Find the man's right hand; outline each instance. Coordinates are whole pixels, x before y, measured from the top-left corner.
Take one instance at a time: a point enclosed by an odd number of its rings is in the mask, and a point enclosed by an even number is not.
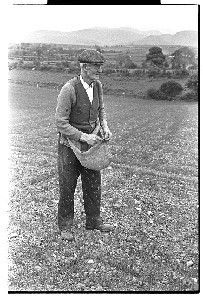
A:
[[[94,134],[90,134],[82,133],[81,136],[80,140],[81,142],[85,142],[92,146],[102,140],[99,136]]]

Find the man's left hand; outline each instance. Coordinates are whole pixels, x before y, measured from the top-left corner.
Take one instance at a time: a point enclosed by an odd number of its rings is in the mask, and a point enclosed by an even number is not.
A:
[[[109,130],[108,126],[106,126],[103,128],[104,140],[108,140],[107,141],[111,139],[112,135],[111,131]]]

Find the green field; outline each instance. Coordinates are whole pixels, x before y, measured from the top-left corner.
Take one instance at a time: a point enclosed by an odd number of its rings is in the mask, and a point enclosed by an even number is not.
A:
[[[57,206],[59,195],[57,168],[57,136],[54,120],[54,116],[58,91],[51,89],[11,83],[9,89],[10,124],[9,128],[10,148],[10,178],[9,267],[9,291],[133,291],[137,292],[148,291],[198,291],[198,285],[198,158],[198,103],[187,103],[145,100],[111,95],[105,95],[105,104],[110,128],[113,134],[110,146],[114,158],[110,167],[102,171],[102,214],[105,220],[115,224],[115,232],[108,234],[97,232],[89,232],[84,229],[85,222],[84,211],[82,204],[81,183],[79,179],[75,197],[75,226],[74,230],[76,239],[75,243],[68,243],[61,240],[57,228]]]
[[[140,98],[146,95],[148,89],[153,88],[160,88],[161,84],[169,80],[167,77],[163,77],[155,78],[153,81],[149,78],[142,78],[119,76],[112,74],[108,76],[101,74],[101,81],[103,85],[105,94],[114,95],[120,95],[131,96],[138,98]],[[35,71],[19,69],[14,69],[9,71],[9,83],[23,84],[27,86],[34,86],[45,87],[54,89],[59,91],[62,86],[70,79],[74,76],[76,76],[79,74],[71,74],[64,72],[60,73],[49,71]],[[184,88],[184,86],[188,79],[187,77],[180,79],[173,79],[180,83]]]
[[[126,45],[121,47],[117,46],[105,47],[104,50],[104,54],[107,61],[110,60],[115,59],[119,54],[121,55],[125,55],[127,54],[131,56],[131,60],[135,63],[141,64],[142,62],[146,60],[146,54],[149,53],[149,49],[153,46],[147,45],[130,45],[128,46]],[[176,51],[177,49],[181,48],[181,46],[171,45],[160,45],[164,55],[170,55]],[[193,48],[193,52],[197,53],[197,49]]]

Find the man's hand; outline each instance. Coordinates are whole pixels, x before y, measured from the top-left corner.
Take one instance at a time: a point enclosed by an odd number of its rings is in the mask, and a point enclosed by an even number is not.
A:
[[[108,127],[109,126],[104,126],[103,129],[103,133],[105,141],[106,140],[110,140],[112,136],[112,134]]]
[[[82,133],[80,140],[80,141],[85,142],[92,146],[102,140],[100,137],[95,134],[90,134]]]

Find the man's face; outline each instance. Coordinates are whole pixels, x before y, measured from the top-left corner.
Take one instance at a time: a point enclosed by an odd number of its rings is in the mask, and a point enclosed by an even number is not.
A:
[[[87,77],[91,80],[98,80],[99,78],[100,73],[102,73],[102,65],[97,63],[98,64],[94,63],[96,64],[92,63],[88,63],[86,67],[86,73]]]

